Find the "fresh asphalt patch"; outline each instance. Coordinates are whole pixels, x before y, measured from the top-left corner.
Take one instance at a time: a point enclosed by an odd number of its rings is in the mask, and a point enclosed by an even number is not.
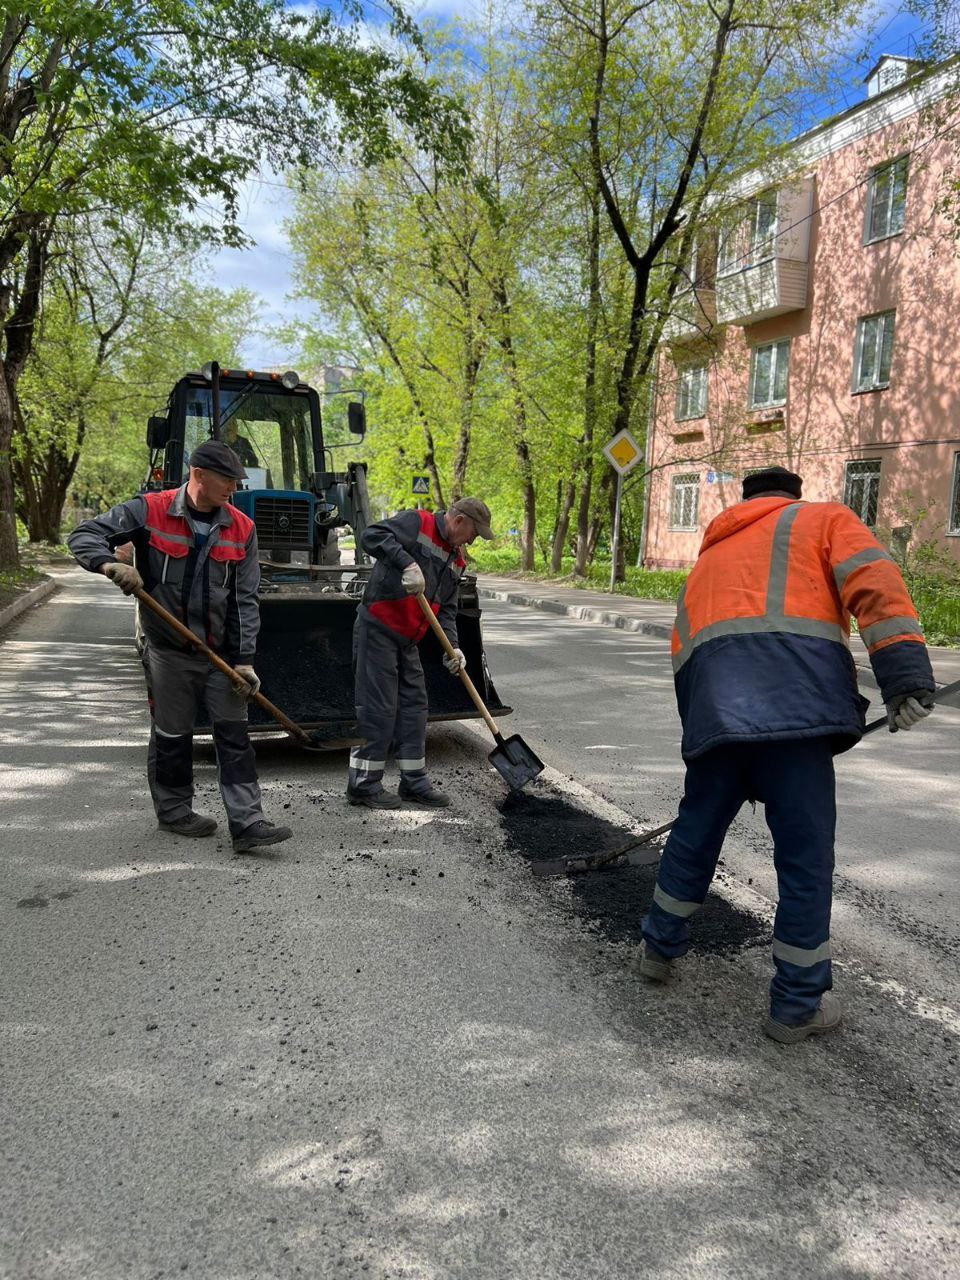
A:
[[[612,852],[628,840],[632,832],[557,795],[551,783],[541,783],[521,793],[509,793],[498,805],[502,830],[509,850],[528,861],[555,858],[559,852],[586,857]],[[651,901],[657,873],[657,864],[608,868],[570,877],[570,910],[593,933],[612,942],[640,945],[642,914]],[[756,946],[769,946],[772,938],[769,922],[711,891],[697,917],[690,948],[696,953],[734,955]]]

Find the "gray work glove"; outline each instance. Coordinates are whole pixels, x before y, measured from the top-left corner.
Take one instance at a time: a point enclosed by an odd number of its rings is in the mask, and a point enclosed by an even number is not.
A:
[[[423,592],[426,584],[423,573],[418,564],[414,562],[407,566],[402,572],[402,586],[407,594],[414,595]]]
[[[454,676],[458,675],[461,670],[466,668],[466,659],[464,654],[459,648],[455,648],[453,652],[455,656],[445,656],[443,659],[443,664],[449,673]]]
[[[934,706],[934,698],[932,692],[925,690],[918,690],[907,694],[897,695],[886,704],[889,731],[909,730],[922,719],[929,715]]]
[[[245,682],[246,688],[242,690],[238,690],[245,698],[250,699],[260,690],[261,682],[254,669],[250,664],[244,664],[235,666],[236,673],[241,676]]]
[[[103,565],[103,574],[121,588],[125,595],[132,595],[136,589],[143,589],[144,583],[134,565],[120,562],[109,562]]]

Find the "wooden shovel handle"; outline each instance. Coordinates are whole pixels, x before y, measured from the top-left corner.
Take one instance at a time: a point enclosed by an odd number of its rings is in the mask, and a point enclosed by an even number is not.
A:
[[[460,665],[459,675],[467,691],[494,737],[499,740],[501,736],[497,723],[490,714],[477,690],[462,664]],[[416,597],[424,614],[446,653],[450,657],[456,659],[456,653],[426,598],[421,591]]]
[[[190,629],[183,624],[144,590],[138,587],[133,593],[139,601],[153,612],[186,641],[196,647],[210,663],[224,674],[238,687],[246,684],[242,676],[211,649]],[[310,745],[310,739],[303,729],[258,691],[251,697],[285,729],[300,742]]]

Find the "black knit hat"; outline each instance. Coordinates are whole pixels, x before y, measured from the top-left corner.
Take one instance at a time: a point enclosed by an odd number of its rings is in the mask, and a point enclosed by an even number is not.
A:
[[[762,494],[773,492],[786,493],[798,499],[801,497],[803,483],[800,476],[782,467],[772,466],[744,477],[742,497],[745,501]]]
[[[225,443],[214,440],[208,440],[199,445],[190,456],[189,462],[190,466],[220,473],[239,480],[248,477],[237,454]]]

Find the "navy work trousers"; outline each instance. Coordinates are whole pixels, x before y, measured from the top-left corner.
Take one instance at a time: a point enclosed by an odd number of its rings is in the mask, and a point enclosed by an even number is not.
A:
[[[652,904],[642,923],[643,936],[654,951],[673,959],[688,949],[688,921],[706,897],[728,827],[746,800],[754,799],[764,803],[766,821],[773,838],[779,898],[774,927],[773,955],[776,969],[770,992],[771,1017],[791,1025],[807,1021],[819,1006],[821,994],[832,987],[829,937],[836,814],[833,756],[828,738],[820,738],[721,745],[688,762],[684,795],[660,864]]]
[[[359,734],[366,739],[365,745],[352,749],[349,763],[348,788],[355,794],[379,794],[384,790],[382,782],[388,756],[394,750],[404,785],[415,793],[428,791],[430,783],[426,768],[425,751],[428,704],[424,673],[416,643],[390,633],[383,627],[358,613],[354,629],[354,665],[356,713]]]

